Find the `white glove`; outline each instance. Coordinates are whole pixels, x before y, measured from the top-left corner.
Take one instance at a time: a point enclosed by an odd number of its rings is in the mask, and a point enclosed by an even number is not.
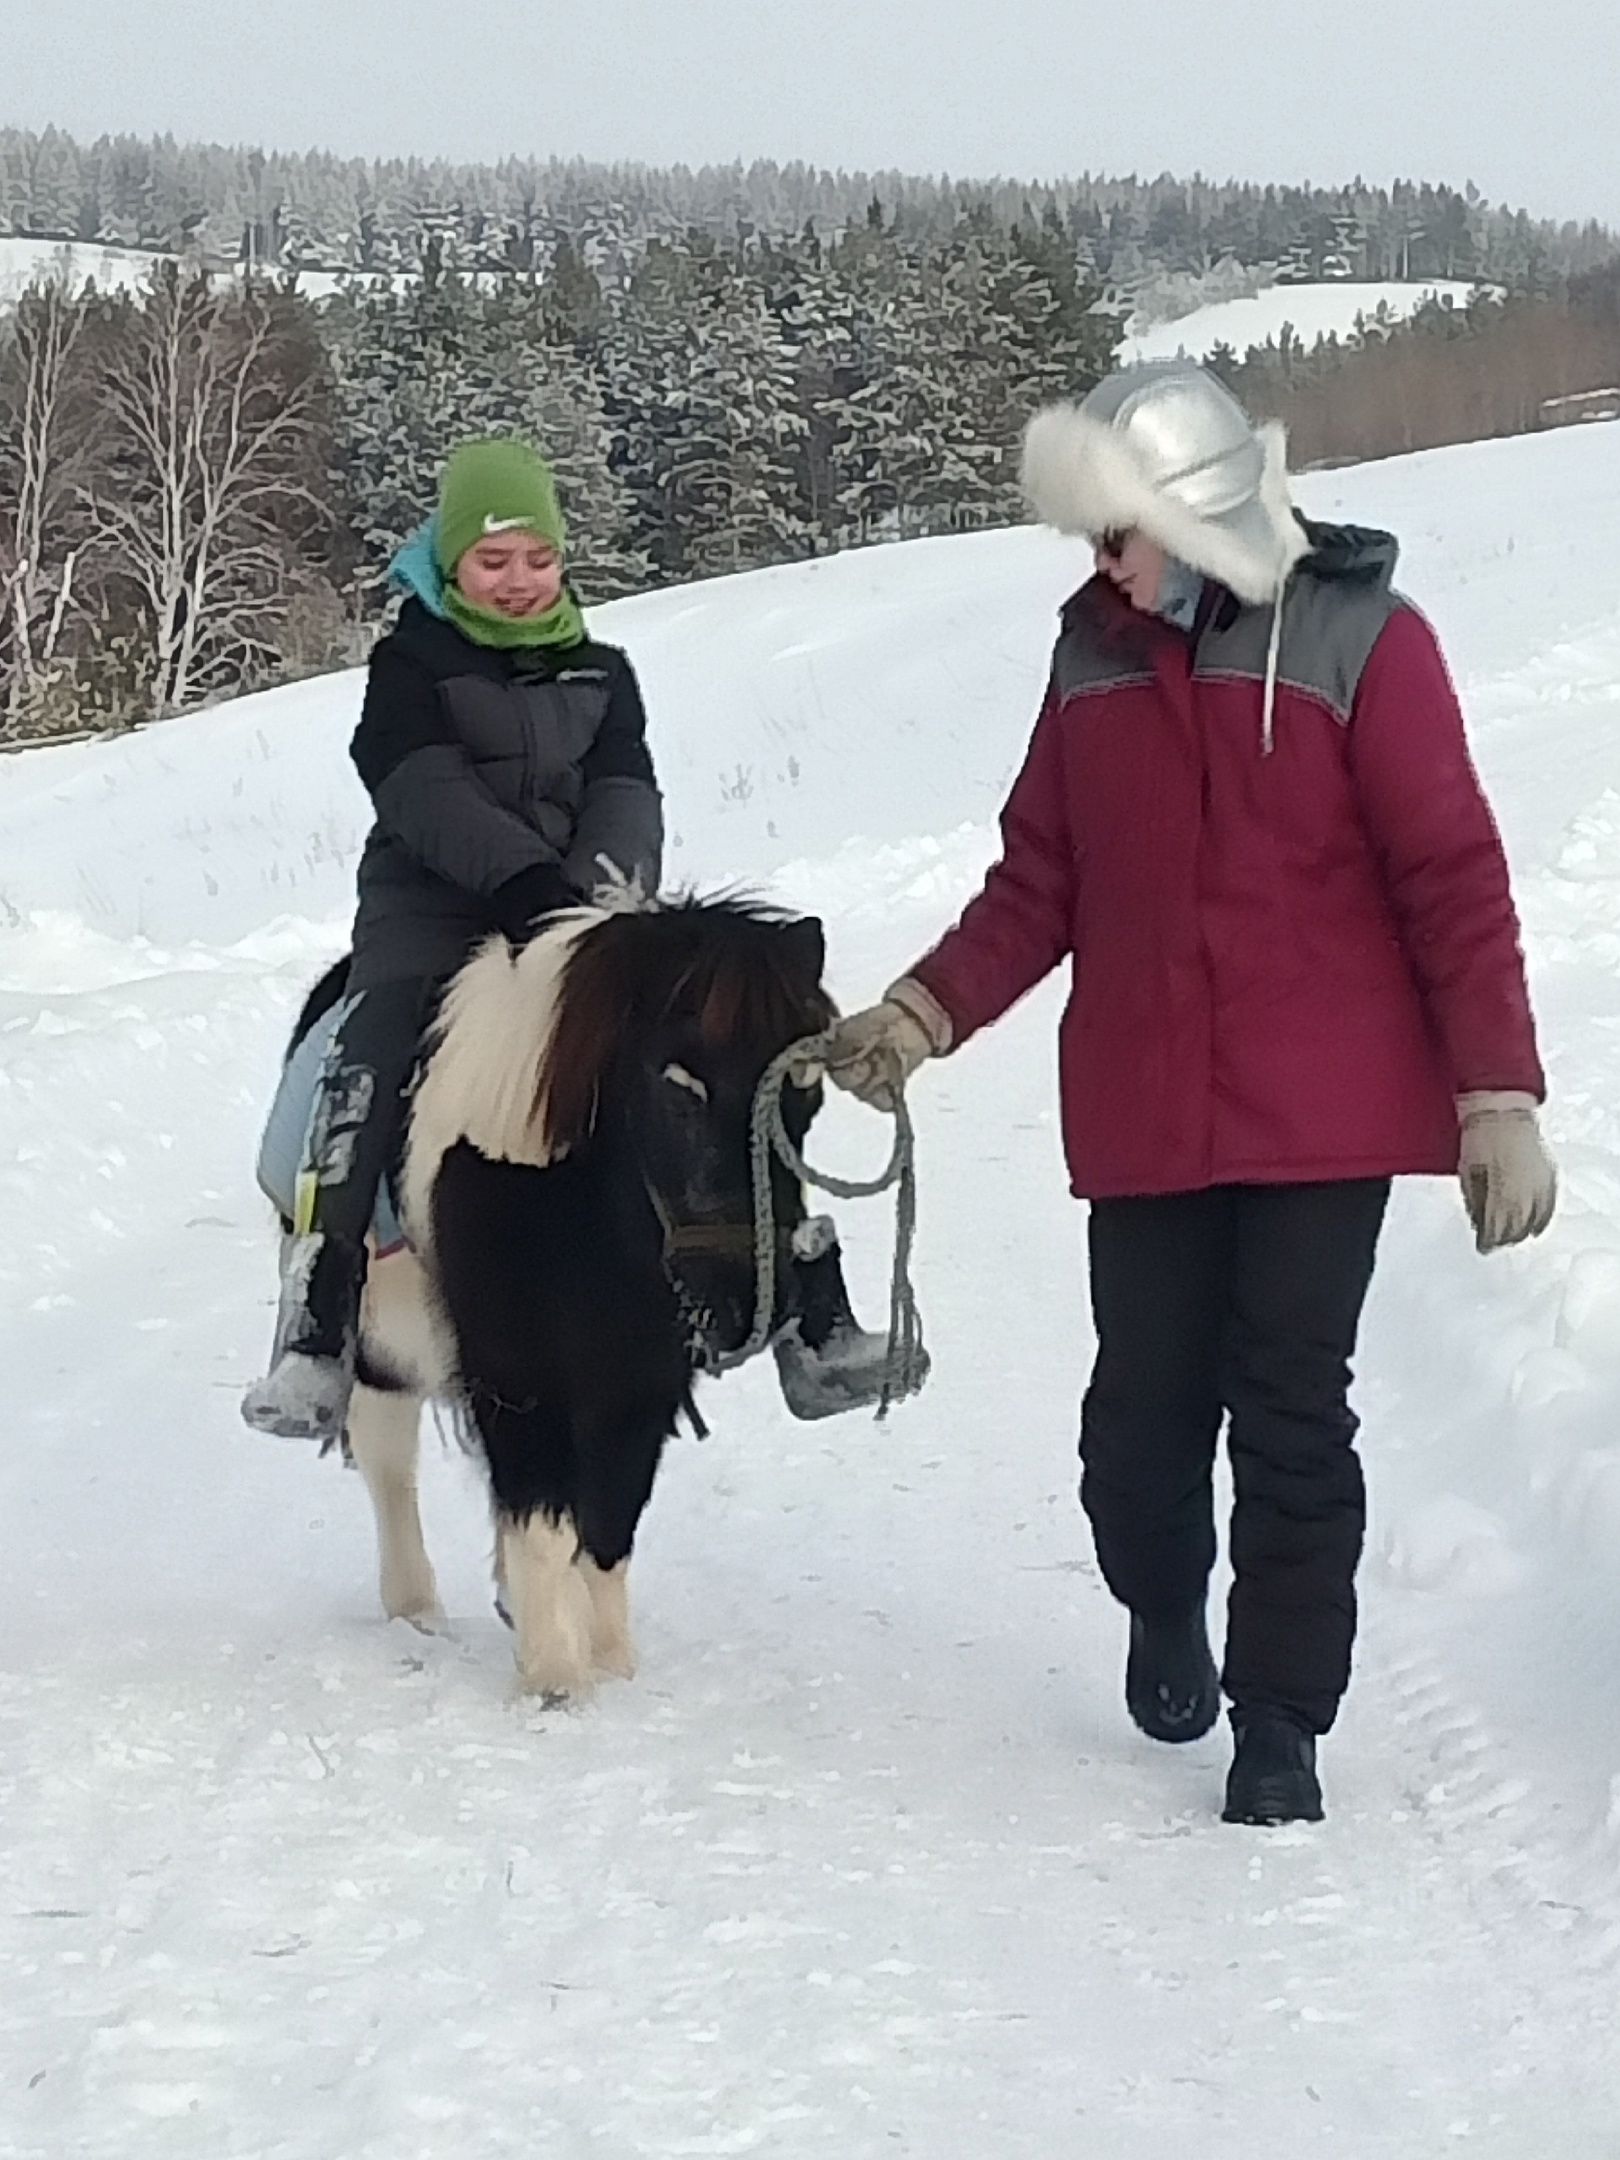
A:
[[[828,1078],[873,1108],[889,1108],[920,1065],[931,1055],[942,1054],[951,1046],[950,1018],[929,991],[911,978],[901,978],[881,1002],[840,1020],[831,1031],[824,1055]]]
[[[1542,1234],[1552,1220],[1557,1196],[1557,1170],[1540,1134],[1535,1098],[1528,1094],[1508,1091],[1483,1091],[1458,1098],[1461,1133],[1460,1173],[1464,1199],[1480,1253],[1489,1253]]]

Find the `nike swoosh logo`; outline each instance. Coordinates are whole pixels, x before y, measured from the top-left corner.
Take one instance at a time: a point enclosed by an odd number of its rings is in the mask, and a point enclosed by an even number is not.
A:
[[[503,519],[490,514],[484,518],[483,529],[485,535],[493,535],[510,531],[528,529],[531,524],[531,519],[522,516]]]

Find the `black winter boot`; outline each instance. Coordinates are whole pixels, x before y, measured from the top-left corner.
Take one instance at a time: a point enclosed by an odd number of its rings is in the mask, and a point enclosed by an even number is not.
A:
[[[1206,1735],[1214,1725],[1220,1708],[1219,1680],[1209,1644],[1204,1605],[1171,1619],[1152,1619],[1132,1613],[1126,1679],[1126,1702],[1132,1719],[1147,1736],[1166,1743],[1190,1742]]]
[[[1248,1825],[1276,1825],[1294,1821],[1317,1822],[1323,1819],[1322,1797],[1315,1764],[1315,1736],[1284,1710],[1264,1706],[1232,1711],[1236,1750],[1227,1785],[1223,1822]]]

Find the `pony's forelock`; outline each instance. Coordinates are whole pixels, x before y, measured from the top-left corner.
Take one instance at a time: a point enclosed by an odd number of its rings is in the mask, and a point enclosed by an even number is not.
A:
[[[613,1064],[629,1034],[652,1031],[684,1015],[710,1050],[762,1065],[794,1038],[819,1032],[830,1023],[834,1012],[819,982],[795,964],[796,919],[750,898],[728,893],[717,898],[678,897],[647,913],[620,914],[578,943],[569,955],[547,1058],[535,1084],[534,1113],[554,1154],[578,1146],[590,1131]]]

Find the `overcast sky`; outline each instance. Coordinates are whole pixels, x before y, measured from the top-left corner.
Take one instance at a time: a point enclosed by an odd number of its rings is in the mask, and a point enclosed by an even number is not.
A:
[[[517,152],[696,163],[751,156],[970,175],[1172,171],[1283,180],[1442,178],[1548,215],[1620,222],[1620,6],[1604,0],[1150,0],[543,0],[0,0],[0,119],[87,135],[117,129],[370,154],[441,153],[471,160]]]

